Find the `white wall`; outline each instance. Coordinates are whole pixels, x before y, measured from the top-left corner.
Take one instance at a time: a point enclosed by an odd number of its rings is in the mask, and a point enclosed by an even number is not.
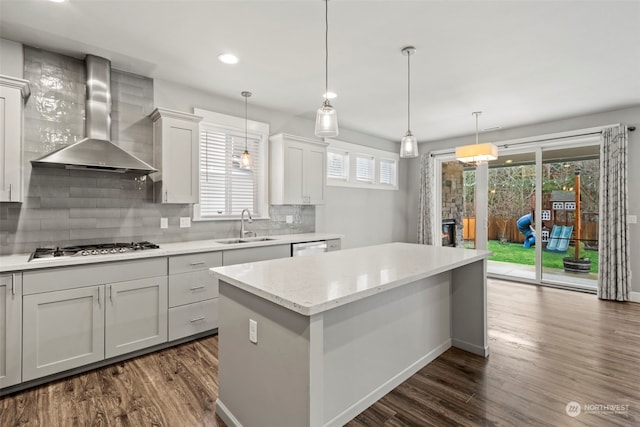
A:
[[[399,172],[399,190],[372,190],[334,187],[328,186],[325,205],[316,207],[316,232],[332,232],[344,234],[343,249],[397,241],[404,241],[407,234],[407,191],[407,172],[409,165],[418,159],[401,160]],[[154,99],[156,106],[192,113],[194,107],[200,108],[240,117],[244,117],[244,100],[239,93],[243,90],[251,90],[251,87],[239,88],[237,99],[231,99],[209,94],[197,89],[171,82],[155,79],[154,84]],[[283,132],[306,137],[314,138],[315,114],[315,106],[311,106],[308,112],[296,116],[286,113],[260,107],[261,102],[269,102],[260,98],[260,94],[254,93],[249,100],[248,115],[249,119],[271,123],[271,134]],[[393,152],[399,151],[399,143],[348,130],[341,127],[339,140]]]
[[[574,130],[619,123],[639,128],[634,132],[629,133],[629,171],[628,175],[629,189],[629,214],[640,216],[640,193],[635,186],[640,180],[640,169],[635,165],[640,165],[640,105],[630,108],[598,113],[577,117],[492,132],[484,133],[482,140],[497,143],[501,141]],[[407,241],[416,242],[418,217],[419,167],[418,163],[412,163],[408,172],[407,200],[408,208]],[[420,145],[421,153],[467,144],[473,141],[474,135],[428,143]],[[640,224],[630,224],[630,242],[632,259],[639,259],[640,255]],[[640,293],[640,269],[632,264],[632,288],[634,292]],[[640,294],[635,295],[640,299]]]
[[[23,49],[22,44],[5,39],[0,38],[0,74],[19,78],[23,78]]]

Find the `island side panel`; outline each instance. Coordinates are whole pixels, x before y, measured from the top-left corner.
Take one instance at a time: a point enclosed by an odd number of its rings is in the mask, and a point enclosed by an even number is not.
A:
[[[466,351],[486,357],[489,355],[487,327],[487,295],[486,272],[486,258],[457,268],[452,270],[452,345]]]
[[[216,410],[227,425],[260,426],[306,426],[313,425],[310,420],[312,413],[310,393],[310,336],[317,335],[317,330],[323,326],[316,318],[312,326],[311,319],[258,297],[220,280],[219,367],[219,392]],[[249,341],[249,318],[257,321],[257,345]]]
[[[328,426],[341,426],[451,347],[450,272],[445,272],[324,312],[324,423]]]

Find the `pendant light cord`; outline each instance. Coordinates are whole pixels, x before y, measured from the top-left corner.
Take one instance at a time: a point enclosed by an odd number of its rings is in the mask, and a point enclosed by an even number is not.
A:
[[[245,151],[247,151],[247,138],[248,140],[247,134],[248,136],[247,127],[247,119],[248,121],[247,108],[248,96],[245,96]]]
[[[407,116],[408,120],[408,122],[407,129],[408,127],[408,132],[410,132],[410,110],[411,94],[410,90],[411,84],[410,61],[411,51],[410,53],[409,51],[407,55],[408,61],[408,98],[407,96],[408,102],[408,108],[407,106],[408,112]]]
[[[325,102],[328,102],[328,57],[329,59],[328,50],[328,0],[325,0]]]
[[[478,117],[481,112],[473,112],[475,113],[471,113],[475,116],[476,124],[476,142],[474,143],[478,144],[479,143],[478,130]]]

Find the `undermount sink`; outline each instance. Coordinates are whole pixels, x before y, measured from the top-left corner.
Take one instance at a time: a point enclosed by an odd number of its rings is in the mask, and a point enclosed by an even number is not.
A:
[[[252,237],[254,238],[249,238],[237,239],[239,238],[226,239],[216,240],[217,243],[228,244],[237,244],[244,243],[259,242],[275,240],[275,239],[267,237]]]

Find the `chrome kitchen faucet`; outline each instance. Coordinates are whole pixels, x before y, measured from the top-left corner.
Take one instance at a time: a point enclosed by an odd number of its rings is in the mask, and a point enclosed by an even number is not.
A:
[[[252,219],[250,211],[247,209],[243,209],[241,215],[241,220],[240,237],[241,239],[247,236],[248,235],[252,235],[252,233],[255,237],[255,233],[254,233],[250,231],[245,231],[245,227],[244,218],[245,212],[246,212],[248,216],[248,220],[246,220],[250,223],[252,223]]]

